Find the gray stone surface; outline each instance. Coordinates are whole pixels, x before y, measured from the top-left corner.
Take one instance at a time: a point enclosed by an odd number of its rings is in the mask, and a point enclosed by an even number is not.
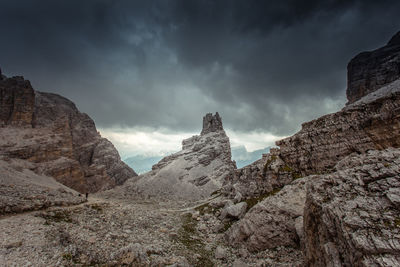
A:
[[[307,266],[400,266],[400,207],[398,202],[400,190],[400,150],[391,148],[383,151],[371,151],[366,154],[355,156],[350,156],[340,161],[336,167],[336,172],[318,177],[307,187],[307,198],[304,213],[305,257]]]
[[[300,243],[301,233],[298,233],[302,227],[302,222],[297,219],[303,216],[303,212],[306,198],[306,183],[313,180],[313,176],[296,180],[291,184],[286,186],[274,195],[268,197],[248,211],[242,220],[232,226],[226,233],[226,239],[228,243],[234,246],[242,246],[251,251],[261,251],[266,249],[270,249],[282,246],[286,246],[299,247]]]

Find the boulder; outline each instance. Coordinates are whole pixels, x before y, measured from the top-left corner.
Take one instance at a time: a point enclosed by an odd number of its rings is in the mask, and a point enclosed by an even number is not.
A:
[[[227,242],[233,246],[244,246],[250,251],[260,251],[275,248],[281,246],[286,246],[299,247],[302,235],[299,231],[302,227],[302,221],[298,219],[303,216],[303,211],[306,198],[306,182],[313,180],[313,176],[295,180],[292,184],[286,186],[274,195],[273,194],[251,208],[242,219],[228,230],[225,235]]]

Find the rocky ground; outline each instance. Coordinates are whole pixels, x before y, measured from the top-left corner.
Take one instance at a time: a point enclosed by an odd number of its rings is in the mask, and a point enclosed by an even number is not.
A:
[[[204,203],[170,202],[158,203],[154,201],[144,201],[126,202],[115,199],[108,199],[89,196],[89,202],[69,207],[55,207],[44,210],[4,217],[0,218],[0,228],[5,230],[0,232],[0,266],[93,266],[97,265],[118,266],[124,265],[137,266],[274,266],[294,266],[301,261],[302,257],[300,250],[282,247],[264,251],[251,253],[244,248],[232,248],[226,245],[224,237],[225,232],[230,225],[221,227],[221,221],[217,218],[221,213],[206,208],[211,206],[211,202],[218,203],[218,198]]]

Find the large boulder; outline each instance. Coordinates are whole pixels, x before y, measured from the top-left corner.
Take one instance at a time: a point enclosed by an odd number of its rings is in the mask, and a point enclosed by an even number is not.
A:
[[[225,236],[228,243],[234,246],[242,246],[251,251],[260,251],[275,248],[281,246],[299,247],[302,241],[303,235],[302,231],[303,213],[306,197],[306,183],[314,178],[312,177],[308,177],[296,180],[292,184],[284,186],[278,193],[278,189],[269,196],[249,210],[244,217],[227,231]]]
[[[400,150],[391,148],[383,151],[371,151],[366,154],[348,157],[339,162],[336,167],[337,172],[317,177],[313,183],[309,183],[304,215],[305,249],[305,260],[307,266],[400,266]]]

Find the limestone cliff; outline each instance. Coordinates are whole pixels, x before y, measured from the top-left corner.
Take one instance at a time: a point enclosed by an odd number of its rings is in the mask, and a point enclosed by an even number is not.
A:
[[[326,115],[317,119],[303,124],[302,128],[299,132],[292,136],[275,143],[280,147],[280,156],[288,165],[304,174],[304,175],[329,171],[339,160],[352,153],[364,153],[369,150],[374,149],[384,149],[390,147],[400,147],[400,81],[396,81],[381,89],[386,93],[377,98],[372,97],[366,101],[361,101],[348,106],[342,110],[336,113]],[[391,88],[393,90],[385,90]]]
[[[44,174],[54,177],[58,181],[80,192],[95,192],[101,190],[108,189],[121,184],[127,179],[137,174],[122,162],[117,151],[109,141],[101,137],[97,131],[93,120],[87,115],[78,111],[75,105],[67,99],[55,94],[38,92],[33,89],[29,81],[25,80],[21,77],[13,77],[0,79],[0,133],[2,137],[0,141],[0,156],[8,158],[17,158],[27,160],[34,163],[34,171],[39,174]]]
[[[133,192],[143,196],[160,198],[175,199],[196,200],[209,197],[214,192],[218,190],[222,187],[223,183],[228,177],[233,175],[233,172],[236,167],[231,158],[231,152],[229,139],[225,133],[222,126],[222,121],[218,113],[214,115],[208,113],[203,119],[203,127],[201,135],[197,135],[182,141],[182,150],[164,158],[152,167],[152,171],[139,176],[139,181],[131,180],[126,182],[118,195],[124,195],[131,196]]]
[[[370,52],[362,52],[352,59],[348,65],[348,85],[346,93],[349,103],[353,103],[362,97],[400,78],[400,31],[394,36],[393,36],[386,46]]]

